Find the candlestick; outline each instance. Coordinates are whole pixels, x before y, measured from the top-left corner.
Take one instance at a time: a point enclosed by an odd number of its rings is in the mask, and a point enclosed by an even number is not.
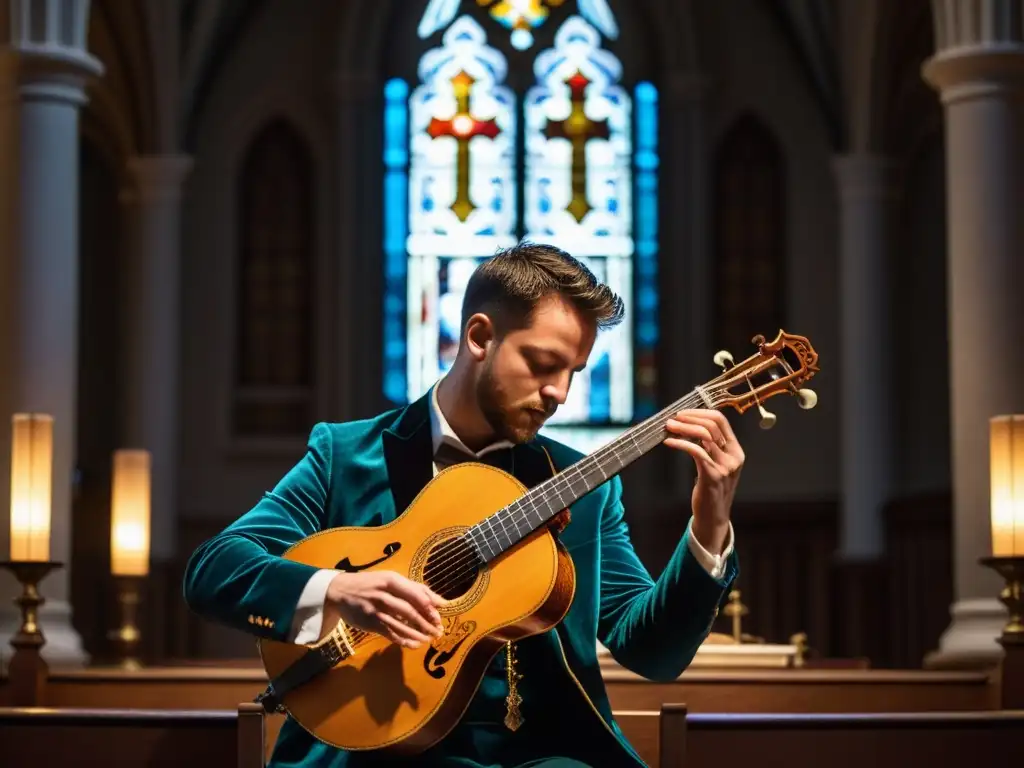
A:
[[[22,587],[22,594],[14,601],[20,606],[22,623],[20,629],[12,638],[10,642],[15,649],[39,649],[46,643],[38,618],[38,609],[46,602],[38,590],[39,583],[52,571],[62,567],[61,563],[49,561],[1,561],[0,567],[12,572]]]

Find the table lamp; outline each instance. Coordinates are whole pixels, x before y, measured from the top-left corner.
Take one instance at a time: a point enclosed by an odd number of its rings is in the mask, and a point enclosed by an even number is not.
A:
[[[12,418],[12,437],[10,531],[10,560],[0,562],[0,566],[12,572],[22,587],[22,592],[16,601],[21,611],[21,627],[10,641],[16,650],[38,650],[46,643],[38,621],[38,609],[46,601],[39,595],[38,586],[45,576],[63,564],[50,560],[50,535],[53,464],[53,417],[45,414],[17,413]]]
[[[982,564],[996,571],[1004,580],[1005,586],[1000,595],[1000,600],[1008,608],[1009,618],[998,641],[1004,645],[1024,645],[1024,415],[1001,415],[990,418],[990,471],[992,556],[980,559]]]
[[[111,571],[117,585],[120,610],[120,627],[110,633],[110,637],[117,647],[122,668],[137,669],[141,667],[138,650],[141,634],[136,622],[141,582],[149,574],[151,498],[150,454],[143,450],[123,449],[115,452],[113,458],[113,480],[111,534]]]

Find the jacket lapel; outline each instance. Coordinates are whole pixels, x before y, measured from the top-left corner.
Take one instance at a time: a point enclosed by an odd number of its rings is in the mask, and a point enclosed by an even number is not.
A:
[[[382,441],[386,468],[397,517],[406,510],[418,494],[433,479],[433,448],[431,434],[429,392],[403,409],[390,427],[383,430]],[[512,467],[504,467],[529,489],[552,477],[553,472],[546,453],[540,443],[535,440],[528,443],[516,445],[512,450]],[[391,522],[385,518],[382,523]]]
[[[384,430],[382,440],[388,481],[394,501],[396,516],[401,515],[410,505],[420,491],[429,483],[433,476],[433,457],[429,409],[429,392],[406,407],[391,426]],[[385,524],[391,520],[382,520]]]

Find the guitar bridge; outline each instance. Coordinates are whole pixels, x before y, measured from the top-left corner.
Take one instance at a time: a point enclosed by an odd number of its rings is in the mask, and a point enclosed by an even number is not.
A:
[[[339,621],[335,627],[327,637],[324,644],[330,643],[331,647],[326,654],[331,663],[335,664],[354,655],[355,651],[346,627],[344,621]]]

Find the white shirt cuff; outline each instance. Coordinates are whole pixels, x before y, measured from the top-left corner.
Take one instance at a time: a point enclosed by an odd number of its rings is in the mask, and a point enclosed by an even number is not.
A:
[[[724,574],[726,562],[734,549],[734,539],[733,528],[730,521],[725,545],[722,554],[714,555],[707,551],[694,535],[692,530],[693,520],[691,516],[687,530],[689,551],[695,556],[698,561],[713,578],[720,579]]]
[[[316,642],[319,638],[322,630],[324,602],[329,585],[338,571],[327,569],[323,569],[318,571],[309,579],[300,596],[295,609],[289,641],[296,644],[310,644]]]

